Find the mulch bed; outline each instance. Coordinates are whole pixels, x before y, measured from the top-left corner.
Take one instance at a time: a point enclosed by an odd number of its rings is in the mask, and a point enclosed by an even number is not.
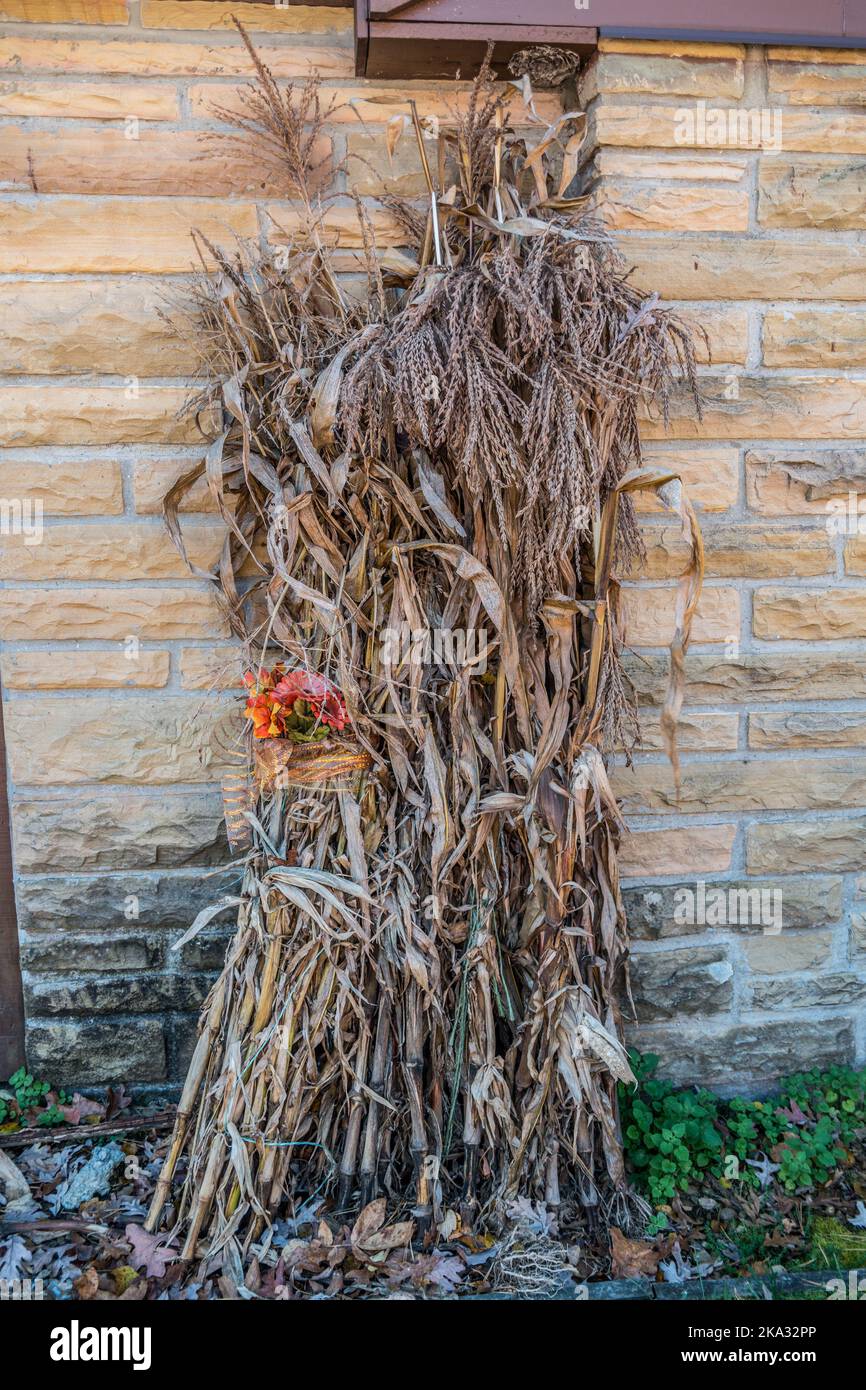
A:
[[[628,1233],[600,1219],[594,1230],[557,1224],[545,1210],[524,1198],[510,1210],[508,1234],[479,1237],[447,1226],[436,1243],[413,1247],[411,1213],[389,1214],[383,1197],[342,1221],[319,1195],[277,1224],[245,1257],[231,1238],[217,1256],[184,1262],[170,1233],[146,1234],[142,1225],[167,1146],[172,1111],[102,1117],[96,1113],[55,1129],[33,1128],[0,1134],[0,1167],[12,1160],[19,1174],[18,1195],[10,1195],[8,1166],[0,1172],[8,1199],[0,1199],[0,1279],[40,1281],[43,1298],[80,1300],[339,1299],[415,1300],[447,1298],[637,1300],[724,1299],[823,1296],[840,1266],[839,1249],[822,1250],[814,1235],[817,1221],[859,1240],[866,1183],[866,1149],[855,1148],[852,1163],[816,1192],[788,1195],[769,1184],[760,1190],[707,1178],[697,1190],[678,1195],[669,1207],[668,1228],[653,1235],[633,1212]]]

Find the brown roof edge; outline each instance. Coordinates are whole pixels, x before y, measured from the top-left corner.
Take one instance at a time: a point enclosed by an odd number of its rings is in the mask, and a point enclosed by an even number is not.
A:
[[[823,34],[786,32],[765,32],[676,28],[667,30],[618,26],[606,26],[598,30],[599,37],[641,39],[663,41],[737,43],[784,47],[789,46],[812,48],[866,49],[866,24],[863,35],[840,36]]]
[[[501,68],[518,49],[541,43],[555,44],[588,56],[597,45],[599,36],[664,40],[750,43],[783,46],[866,48],[866,0],[828,0],[817,10],[813,0],[706,0],[698,10],[693,0],[593,0],[582,10],[574,0],[534,0],[531,23],[526,21],[526,0],[355,0],[356,72],[369,78],[420,78],[443,79],[471,76],[489,41],[494,41],[494,64]],[[573,22],[593,18],[592,26]]]
[[[25,1061],[24,1040],[24,1019],[16,910],[14,891],[9,806],[6,782],[6,753],[3,726],[2,693],[0,688],[0,1080],[4,1081]]]

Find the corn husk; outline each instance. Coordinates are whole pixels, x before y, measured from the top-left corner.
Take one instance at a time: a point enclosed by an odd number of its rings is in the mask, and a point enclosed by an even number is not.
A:
[[[607,236],[552,168],[560,153],[574,170],[579,121],[566,117],[527,149],[509,130],[486,68],[465,116],[444,132],[438,168],[409,105],[429,197],[420,206],[390,201],[407,234],[401,265],[379,255],[366,209],[357,204],[369,293],[349,298],[320,233],[327,206],[313,195],[298,140],[318,119],[316,85],[285,95],[253,54],[259,77],[249,99],[251,137],[285,162],[288,183],[301,190],[307,218],[284,258],[245,246],[199,283],[193,308],[208,381],[194,408],[221,413],[216,444],[166,499],[169,529],[182,546],[179,503],[198,475],[205,475],[226,522],[226,546],[211,583],[251,661],[292,660],[336,683],[348,704],[352,741],[321,750],[351,779],[335,788],[299,774],[303,758],[272,746],[258,751],[235,810],[250,828],[237,932],[204,1013],[171,1152],[147,1224],[159,1223],[181,1153],[189,1164],[174,1210],[188,1257],[236,1238],[247,1248],[286,1206],[319,1193],[339,1214],[383,1195],[410,1215],[416,1235],[437,1228],[446,1204],[468,1225],[494,1219],[518,1196],[568,1208],[576,1220],[625,1187],[615,1088],[633,1079],[622,1042],[621,1009],[627,994],[627,944],[617,856],[622,822],[606,769],[612,752],[634,739],[634,712],[620,662],[624,625],[617,573],[642,553],[631,493],[651,487],[680,518],[691,556],[679,593],[672,679],[664,727],[672,753],[686,647],[703,571],[699,528],[677,479],[641,465],[638,413],[695,381],[689,338],[673,314],[633,288]],[[451,646],[420,662],[390,641],[400,632],[482,634],[472,656]],[[460,183],[444,188],[440,175],[450,160]]]

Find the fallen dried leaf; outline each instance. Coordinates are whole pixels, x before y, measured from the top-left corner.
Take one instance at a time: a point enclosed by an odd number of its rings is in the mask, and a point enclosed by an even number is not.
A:
[[[614,1278],[653,1278],[658,1271],[659,1254],[652,1244],[628,1238],[616,1227],[611,1227],[611,1272]]]

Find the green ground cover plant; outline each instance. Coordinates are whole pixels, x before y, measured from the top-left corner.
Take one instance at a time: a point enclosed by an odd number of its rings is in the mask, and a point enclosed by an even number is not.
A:
[[[65,1123],[67,1119],[60,1107],[71,1104],[66,1092],[53,1090],[49,1082],[38,1079],[21,1066],[0,1089],[0,1128],[14,1129],[28,1125],[54,1126]]]
[[[638,1085],[621,1087],[622,1119],[626,1158],[633,1180],[657,1210],[706,1175],[725,1183],[739,1181],[759,1191],[773,1182],[788,1194],[807,1192],[826,1185],[839,1167],[849,1162],[850,1146],[866,1129],[866,1072],[840,1067],[797,1074],[783,1079],[776,1094],[765,1099],[723,1098],[704,1088],[681,1089],[656,1075],[659,1057],[634,1053],[630,1057]]]

